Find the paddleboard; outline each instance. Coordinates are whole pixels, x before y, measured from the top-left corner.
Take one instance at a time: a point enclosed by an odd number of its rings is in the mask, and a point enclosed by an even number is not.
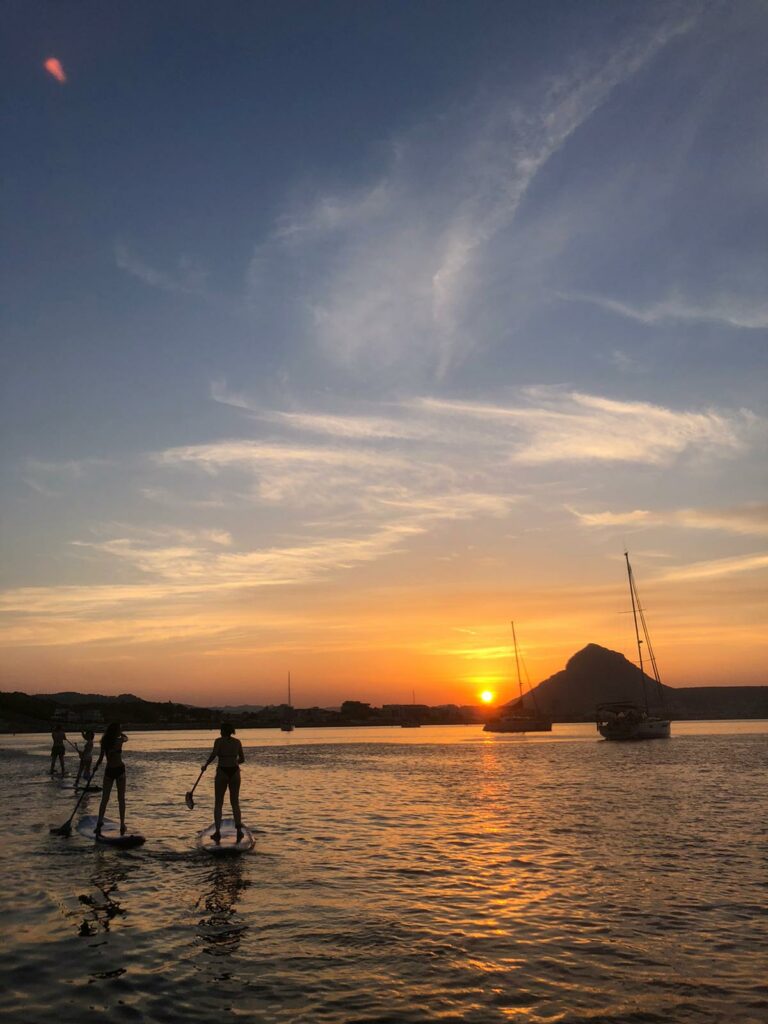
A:
[[[254,836],[248,828],[243,825],[243,839],[238,843],[236,839],[237,830],[234,819],[222,819],[221,830],[221,839],[219,844],[214,843],[212,836],[215,830],[215,825],[211,825],[198,835],[197,844],[200,848],[211,854],[218,855],[245,853],[252,849],[255,844]]]
[[[102,787],[97,785],[79,786],[75,787],[74,782],[70,780],[68,781],[63,781],[61,784],[61,789],[74,790],[78,795],[84,791],[89,792],[102,792]]]
[[[121,835],[119,824],[107,818],[103,819],[101,835],[96,837],[95,830],[98,819],[98,815],[89,815],[82,818],[77,826],[77,831],[85,837],[91,839],[100,844],[121,848],[131,848],[145,844],[145,837],[138,834],[131,834]]]

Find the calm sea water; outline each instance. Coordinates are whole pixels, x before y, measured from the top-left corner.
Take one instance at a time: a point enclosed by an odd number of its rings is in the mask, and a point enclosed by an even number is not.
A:
[[[0,737],[2,959],[0,963],[0,1013],[8,1022],[80,1022],[88,1013],[109,1014],[113,1021],[418,1022],[716,1022],[765,1024],[768,1017],[768,723],[677,723],[673,740],[627,745],[599,741],[591,726],[556,726],[551,737],[485,735],[476,727],[336,730],[244,731],[243,803],[246,821],[258,834],[253,854],[218,861],[195,849],[194,836],[212,820],[212,775],[203,778],[192,812],[183,803],[214,732],[133,733],[126,747],[129,826],[148,836],[144,848],[123,853],[48,834],[71,813],[73,794],[44,776],[50,740],[41,736]],[[99,795],[84,800],[83,813],[96,813]]]

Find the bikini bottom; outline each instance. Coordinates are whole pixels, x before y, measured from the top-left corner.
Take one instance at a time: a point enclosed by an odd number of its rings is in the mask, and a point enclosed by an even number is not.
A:
[[[111,767],[106,767],[104,773],[104,779],[117,780],[125,775],[125,768],[124,764],[119,766]]]

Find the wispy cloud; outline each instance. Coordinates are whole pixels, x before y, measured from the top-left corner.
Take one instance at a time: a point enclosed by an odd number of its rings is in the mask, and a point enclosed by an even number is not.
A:
[[[660,579],[670,581],[686,581],[704,579],[709,579],[762,569],[768,567],[768,554],[759,553],[749,555],[703,561],[670,569],[661,575]]]
[[[29,459],[25,462],[23,480],[32,489],[45,496],[56,496],[66,487],[82,481],[90,471],[109,466],[112,462],[106,458],[88,458],[63,460],[58,462],[34,459]]]
[[[114,256],[116,267],[141,281],[148,286],[166,291],[192,295],[200,295],[206,293],[207,272],[188,257],[181,257],[173,271],[156,269],[140,257],[121,240],[114,244]]]
[[[306,464],[311,466],[324,465],[354,466],[391,464],[400,461],[397,457],[378,452],[359,449],[293,445],[235,438],[208,444],[181,446],[165,450],[153,456],[155,462],[162,465],[183,464],[196,464],[212,472],[223,467],[237,465],[256,467],[276,463],[282,465]]]
[[[237,551],[223,550],[219,540],[207,544],[158,546],[124,537],[101,542],[76,542],[81,546],[90,548],[120,559],[156,580],[180,585],[189,594],[191,585],[198,581],[198,591],[205,594],[210,590],[235,590],[265,586],[305,583],[331,571],[379,558],[397,549],[408,538],[424,530],[417,522],[399,522],[356,537],[320,537],[313,541],[289,546],[274,546],[256,550]]]
[[[751,503],[739,507],[721,508],[689,508],[653,511],[640,509],[622,512],[603,511],[599,512],[583,512],[573,508],[569,509],[577,518],[582,525],[591,527],[636,526],[670,526],[688,529],[716,530],[739,535],[768,535],[768,504]]]
[[[399,421],[393,418],[362,416],[347,416],[293,412],[278,412],[265,414],[265,419],[287,426],[295,430],[318,435],[324,435],[355,440],[424,440],[434,433],[432,428],[426,424]]]
[[[543,78],[523,97],[488,101],[488,95],[445,112],[429,126],[421,124],[392,142],[390,163],[368,187],[357,186],[320,197],[279,218],[274,232],[256,248],[248,277],[252,309],[266,320],[280,313],[274,302],[291,295],[292,333],[297,332],[335,362],[352,371],[395,368],[412,373],[445,374],[483,340],[467,328],[467,314],[478,297],[477,261],[499,234],[508,230],[538,173],[622,83],[633,76],[672,39],[690,28],[696,17],[672,15],[588,58],[583,55],[556,77]]]
[[[735,293],[712,296],[705,302],[694,302],[676,294],[644,305],[593,294],[575,293],[558,293],[560,298],[593,305],[632,320],[651,325],[679,322],[712,322],[745,329],[765,329],[768,325],[768,301],[740,296]]]
[[[621,461],[665,465],[686,451],[734,452],[743,446],[746,425],[740,415],[727,415],[713,411],[701,412],[677,411],[649,403],[622,401],[579,393],[540,388],[527,390],[529,404],[510,406],[426,398],[421,404],[436,413],[504,426],[510,431],[514,445],[511,458],[524,464],[543,464],[552,462]]]
[[[108,539],[80,541],[80,545],[110,556],[155,579],[235,588],[302,582],[366,561],[384,557],[442,522],[486,516],[503,518],[518,499],[498,476],[500,465],[592,460],[635,461],[664,465],[688,449],[734,450],[739,444],[738,420],[723,414],[674,411],[645,403],[619,401],[576,393],[534,388],[517,404],[499,405],[430,399],[404,403],[392,417],[262,411],[246,397],[238,405],[261,420],[309,435],[305,444],[235,438],[208,444],[173,447],[151,456],[157,469],[184,473],[199,468],[211,479],[233,471],[238,475],[227,484],[262,509],[274,506],[284,510],[284,530],[302,537],[301,543],[273,543],[255,549],[234,540],[228,531],[166,531],[161,528],[122,536],[114,527]],[[583,522],[595,525],[653,522],[653,514],[638,509],[631,513],[577,513]],[[680,520],[696,526],[714,521],[690,509]],[[746,521],[722,512],[716,520],[743,529]],[[395,445],[384,450],[374,444],[385,440]],[[456,443],[460,436],[469,438],[466,447]]]
[[[223,388],[215,397],[242,411],[252,433],[270,432],[270,437],[240,437],[166,448],[134,463],[142,495],[159,508],[183,508],[199,525],[134,524],[124,519],[93,525],[71,543],[84,559],[124,580],[121,586],[51,590],[24,589],[5,594],[17,616],[108,614],[111,607],[131,609],[165,600],[185,600],[192,607],[211,596],[268,587],[306,584],[335,577],[356,566],[394,556],[451,523],[503,521],[526,496],[523,467],[589,461],[639,461],[662,467],[686,453],[735,453],[743,442],[740,414],[673,410],[643,402],[629,402],[557,389],[525,389],[506,404],[425,398],[397,403],[368,403],[363,411],[286,411],[263,408],[246,394],[233,397]],[[673,518],[682,525],[727,529],[733,532],[763,532],[764,507],[681,511]],[[574,512],[586,525],[655,524],[665,514],[637,508],[632,511]],[[54,471],[78,476],[82,466],[73,462]]]
[[[581,512],[571,507],[567,508],[579,521],[584,526],[593,527],[634,525],[658,522],[657,516],[648,510],[633,510],[625,512],[612,512],[608,511],[598,512]]]
[[[315,412],[265,410],[257,401],[243,394],[230,391],[224,381],[214,381],[211,386],[211,398],[218,403],[253,413],[255,418],[306,433],[352,440],[403,439],[422,439],[429,435],[431,429],[424,424],[408,423],[393,416],[388,417],[359,414],[343,415]]]

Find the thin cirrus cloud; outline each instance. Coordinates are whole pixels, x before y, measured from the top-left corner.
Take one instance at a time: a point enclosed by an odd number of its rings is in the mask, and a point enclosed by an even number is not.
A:
[[[312,542],[242,551],[222,551],[220,547],[186,546],[153,547],[129,538],[122,538],[101,542],[78,542],[82,545],[122,560],[153,578],[186,586],[199,580],[203,592],[212,589],[237,589],[303,583],[314,579],[330,570],[372,560],[392,552],[408,537],[422,530],[416,523],[394,523],[359,537],[322,537]]]
[[[227,638],[226,627],[207,618],[211,603],[261,588],[313,584],[412,549],[418,540],[453,522],[503,520],[525,495],[525,466],[605,459],[663,465],[687,453],[734,454],[741,443],[739,414],[671,410],[664,407],[548,389],[532,389],[505,405],[426,399],[387,406],[389,414],[333,415],[308,410],[292,421],[247,399],[241,409],[249,424],[265,424],[278,434],[267,439],[244,437],[164,449],[145,458],[138,488],[144,496],[177,494],[179,482],[194,487],[196,515],[213,508],[218,522],[240,502],[251,507],[255,517],[279,509],[278,525],[232,529],[219,525],[198,528],[111,521],[95,529],[96,538],[76,538],[71,545],[81,556],[111,566],[121,585],[25,587],[3,593],[0,607],[11,614],[4,642],[21,646],[62,642],[62,629],[85,642],[157,642],[194,637]],[[689,567],[695,578],[720,576],[762,566],[760,559],[721,560]],[[744,524],[761,519],[759,509],[710,513],[710,519]],[[149,609],[157,609],[161,619],[132,635],[130,623],[146,622]],[[503,465],[516,466],[514,491]],[[632,521],[646,522],[652,515],[636,509]],[[705,515],[688,509],[688,519],[704,524]],[[298,430],[304,435],[300,444],[291,439]],[[674,578],[687,579],[682,567]]]
[[[525,476],[504,476],[503,467],[610,460],[665,465],[687,453],[734,454],[742,444],[740,414],[672,410],[661,406],[542,388],[528,390],[508,405],[425,398],[388,407],[389,415],[331,415],[309,411],[284,416],[244,399],[240,406],[250,422],[286,430],[289,437],[235,438],[204,444],[177,446],[152,454],[145,462],[146,477],[138,481],[138,493],[163,507],[179,493],[179,483],[191,488],[190,510],[221,516],[241,503],[261,512],[280,509],[284,518],[254,545],[252,536],[220,527],[197,530],[112,523],[100,528],[101,537],[74,540],[77,550],[121,563],[150,580],[205,589],[294,583],[327,576],[363,561],[380,559],[447,522],[485,517],[503,518],[525,493]],[[705,515],[687,511],[689,525],[729,524],[732,529],[748,532],[758,517],[721,513]],[[631,521],[647,523],[660,514],[640,511],[631,514]],[[600,523],[600,513],[583,514],[582,522]],[[136,597],[133,578],[125,595],[132,602]],[[289,439],[298,430],[304,434],[301,444]],[[147,600],[153,600],[156,592],[148,585]]]
[[[255,401],[242,394],[230,392],[224,381],[216,381],[211,384],[210,394],[214,402],[253,413],[255,418],[306,433],[324,435],[353,440],[400,439],[420,439],[428,436],[431,429],[424,425],[399,421],[392,417],[353,415],[343,415],[311,412],[266,410]]]
[[[169,449],[153,456],[156,466],[181,472],[202,468],[206,476],[215,477],[226,471],[235,471],[237,478],[232,485],[259,507],[277,506],[300,513],[294,529],[302,529],[301,523],[338,522],[338,512],[354,513],[361,527],[390,519],[394,510],[422,524],[429,514],[437,521],[486,514],[501,515],[517,497],[490,485],[491,475],[485,480],[479,467],[473,487],[468,487],[457,471],[465,456],[456,452],[434,451],[423,445],[383,451],[370,444],[369,417],[363,417],[363,429],[345,428],[343,444],[334,432],[332,445],[327,443],[325,417],[318,417],[319,426],[310,415],[307,425],[313,422],[318,434],[314,443],[267,442],[239,439],[210,444]],[[394,426],[390,436],[399,436]]]
[[[740,298],[733,294],[711,298],[706,302],[695,302],[679,296],[673,296],[643,305],[628,302],[604,296],[580,293],[557,293],[558,298],[593,305],[628,319],[648,325],[672,323],[679,321],[720,323],[732,327],[754,330],[765,329],[768,325],[768,304],[762,299]]]
[[[207,444],[176,447],[152,455],[151,463],[165,474],[200,470],[221,489],[221,473],[236,473],[229,485],[258,508],[279,507],[288,515],[285,528],[326,538],[309,545],[304,555],[313,560],[312,574],[342,567],[349,560],[337,557],[341,540],[333,531],[352,529],[351,547],[378,558],[393,549],[389,541],[427,532],[446,520],[504,516],[520,498],[525,482],[518,478],[514,492],[501,469],[506,464],[519,466],[582,461],[642,462],[663,466],[687,453],[734,454],[742,445],[740,416],[724,413],[677,411],[646,403],[628,402],[550,389],[527,390],[524,401],[507,405],[426,399],[402,403],[396,416],[329,416],[310,412],[286,415],[260,409],[255,401],[240,397],[236,406],[257,419],[311,435],[300,444],[285,439],[255,440],[238,438]],[[266,557],[252,551],[251,569],[261,564],[269,580],[297,578],[293,556],[280,546]],[[213,579],[229,568],[234,571],[245,556],[229,554],[215,557],[216,567],[212,572],[208,556],[183,571],[209,573]],[[150,567],[150,561],[142,549],[125,542],[101,550]],[[272,571],[281,559],[289,566],[286,577]],[[329,556],[317,558],[322,543],[329,544]],[[186,555],[172,550],[169,555],[185,564]],[[157,557],[161,564],[170,558],[164,547]],[[385,451],[376,446],[385,438]],[[634,517],[646,521],[644,512]]]
[[[44,496],[53,497],[75,484],[79,484],[93,469],[109,467],[111,463],[109,459],[91,457],[91,458],[63,460],[56,462],[31,458],[25,461],[23,480],[32,489]]]
[[[664,526],[719,531],[740,535],[768,535],[768,505],[761,503],[749,503],[742,506],[729,508],[687,508],[672,510],[658,510],[638,509],[622,512],[603,511],[599,512],[583,512],[573,508],[569,509],[582,525],[590,527],[637,526],[657,527]]]
[[[462,443],[476,455],[474,444],[487,445],[487,456],[500,445],[506,446],[510,458],[519,463],[536,464],[563,461],[622,461],[666,465],[685,452],[731,455],[745,449],[758,418],[746,411],[676,410],[648,402],[625,401],[551,387],[532,387],[521,390],[516,401],[506,404],[425,397],[389,404],[390,416],[324,414],[316,412],[280,412],[260,409],[257,403],[240,395],[229,397],[220,384],[215,399],[249,411],[261,419],[312,434],[330,436],[348,441],[386,439],[414,440],[438,446],[447,442],[456,447],[456,454],[447,458],[463,459]],[[281,448],[232,440],[221,447],[199,446],[173,450],[157,457],[164,461],[245,461],[249,458],[358,462],[362,451],[351,447]],[[372,456],[367,448],[361,458],[377,460],[396,456]]]
[[[685,566],[672,568],[663,573],[659,578],[666,581],[675,582],[684,582],[698,580],[713,579],[768,568],[768,554],[762,553],[748,554],[750,555],[709,560],[698,562]]]
[[[505,91],[501,100],[489,104],[487,97],[453,107],[428,126],[420,124],[391,143],[391,162],[373,183],[322,196],[278,217],[274,231],[255,249],[248,273],[248,301],[256,316],[267,322],[286,317],[284,296],[291,295],[290,336],[298,335],[332,361],[354,372],[375,368],[436,374],[441,379],[483,341],[475,330],[467,330],[466,318],[480,301],[479,260],[498,236],[510,229],[523,200],[540,171],[607,99],[676,37],[696,24],[696,7],[693,14],[663,18],[630,38],[537,83],[538,88],[511,102]]]
[[[182,257],[174,271],[160,270],[152,266],[139,256],[124,242],[118,241],[114,246],[115,265],[121,270],[151,287],[165,291],[191,295],[206,295],[207,273],[188,257]]]
[[[560,462],[631,462],[666,465],[687,451],[729,454],[744,448],[747,425],[744,415],[713,412],[677,411],[647,402],[628,402],[575,392],[563,393],[557,389],[533,388],[526,391],[531,404],[512,406],[438,399],[422,399],[419,404],[435,414],[472,420],[509,431],[511,437],[517,439],[509,456],[516,462],[533,465]]]
[[[532,464],[580,460],[642,461],[662,465],[689,449],[733,451],[738,445],[738,423],[724,414],[677,412],[657,406],[540,389],[528,393],[529,403],[508,406],[425,399],[401,406],[400,417],[413,417],[423,435],[434,438],[433,447],[423,442],[413,447],[406,431],[399,431],[401,446],[383,451],[369,444],[371,437],[398,437],[397,421],[375,419],[377,431],[370,431],[371,416],[363,416],[358,430],[356,416],[330,418],[310,413],[299,415],[300,429],[315,433],[314,443],[236,438],[214,443],[171,448],[153,455],[150,462],[164,474],[200,470],[221,489],[220,474],[236,472],[231,487],[249,495],[254,508],[279,507],[289,516],[284,527],[305,539],[300,543],[266,545],[260,549],[231,550],[231,538],[226,534],[227,551],[220,550],[221,538],[199,534],[196,543],[155,544],[152,537],[119,537],[86,544],[93,550],[118,559],[151,576],[186,583],[194,579],[231,587],[297,583],[342,570],[356,563],[382,558],[445,521],[486,516],[503,517],[520,498],[498,474],[503,461]],[[470,421],[468,450],[454,444],[464,426],[449,434],[451,444],[442,446],[446,418]],[[294,428],[297,424],[266,411],[264,419]],[[629,521],[646,523],[653,515],[637,510]],[[237,406],[258,413],[256,402],[244,400]],[[467,466],[472,468],[474,488],[466,488]],[[598,513],[583,522],[599,523]]]

